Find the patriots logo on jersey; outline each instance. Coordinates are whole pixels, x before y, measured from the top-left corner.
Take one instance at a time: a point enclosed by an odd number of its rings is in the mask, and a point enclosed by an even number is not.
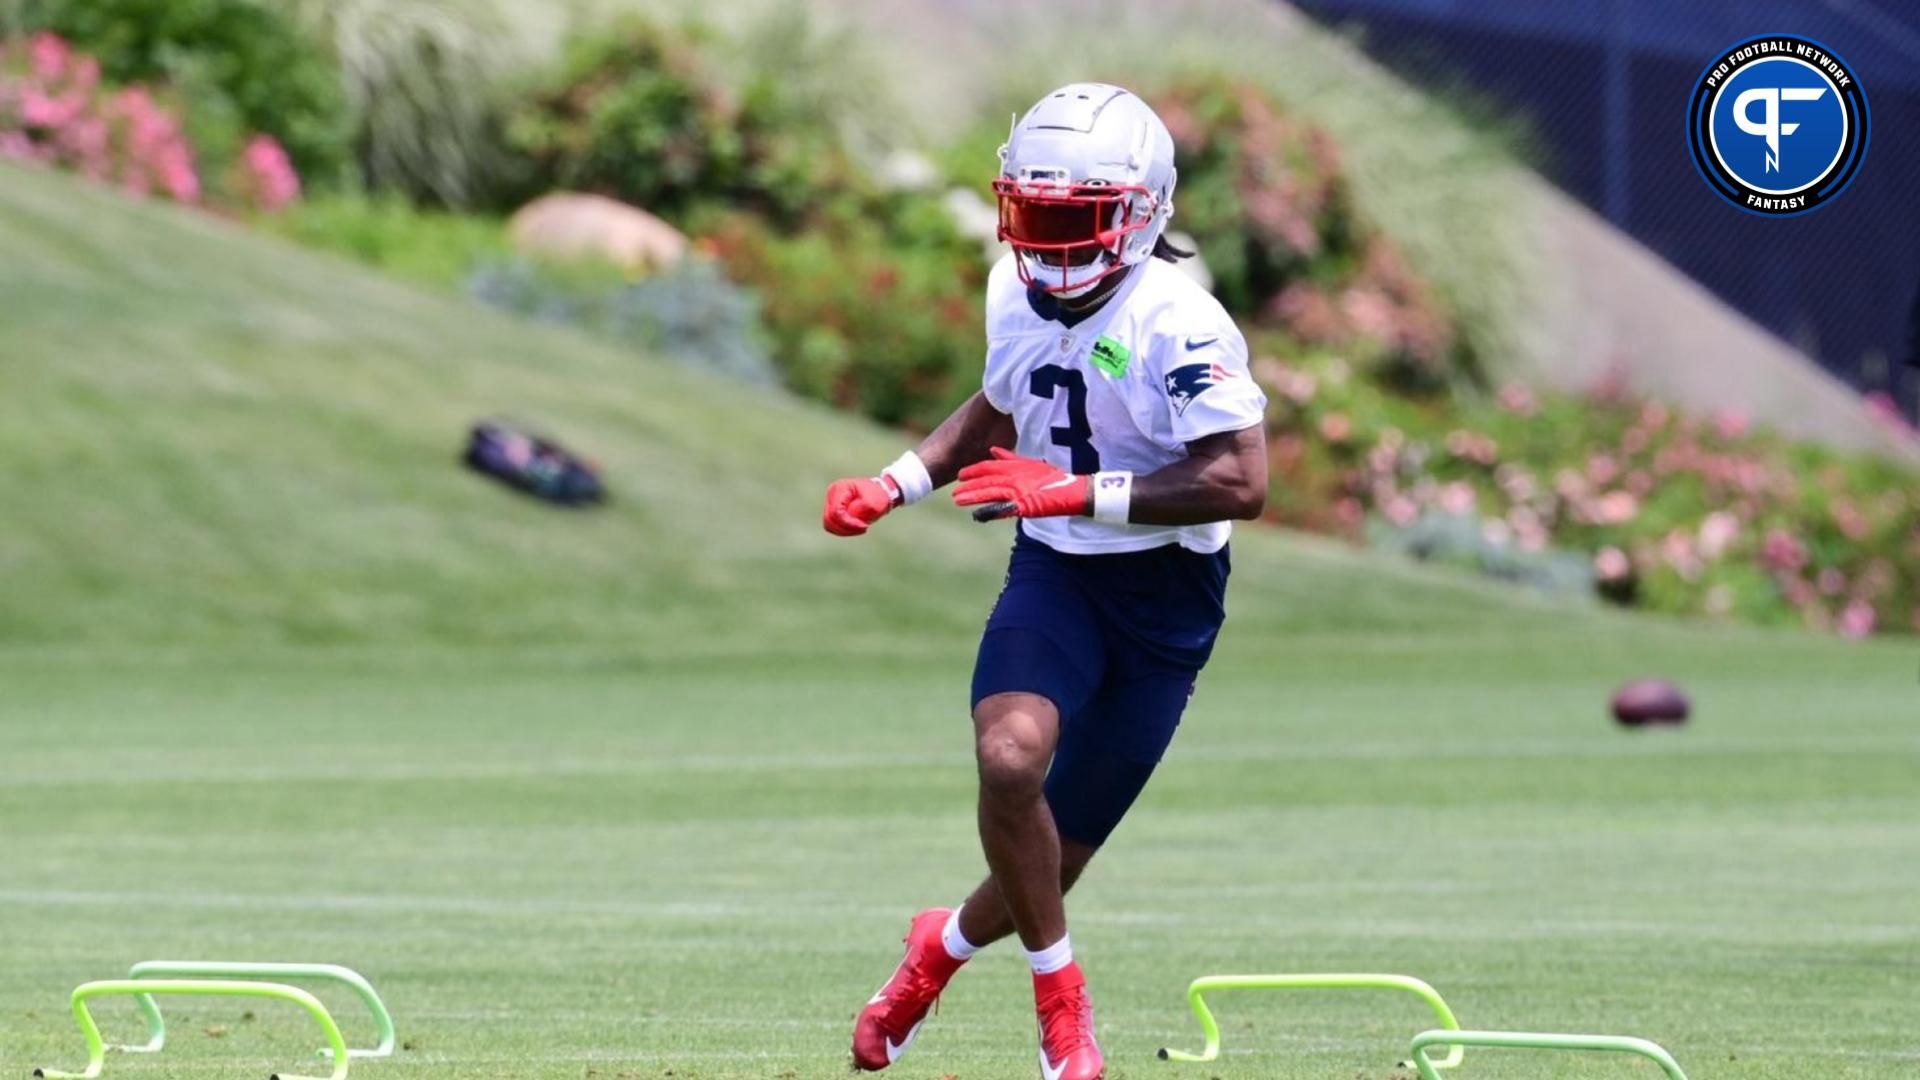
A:
[[[1183,365],[1170,371],[1165,378],[1167,392],[1176,415],[1182,415],[1197,397],[1208,389],[1231,378],[1232,374],[1220,364],[1211,362],[1203,362]]]

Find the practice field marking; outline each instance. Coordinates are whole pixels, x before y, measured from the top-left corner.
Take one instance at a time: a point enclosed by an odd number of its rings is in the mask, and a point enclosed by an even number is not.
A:
[[[378,1045],[372,1048],[350,1048],[347,1053],[354,1058],[379,1058],[391,1056],[395,1047],[396,1035],[391,1016],[379,995],[364,977],[349,968],[333,964],[182,961],[148,961],[132,965],[128,978],[132,980],[167,978],[222,979],[306,979],[336,982],[351,988],[367,1007],[374,1020],[379,1038]],[[112,1049],[133,1053],[157,1052],[165,1046],[166,1031],[162,1015],[151,994],[139,994],[136,999],[149,1028],[149,1041],[142,1046],[124,1045]],[[324,1055],[332,1055],[333,1049],[319,1051]]]
[[[1159,1051],[1160,1059],[1181,1062],[1211,1062],[1220,1055],[1220,1034],[1217,1022],[1202,996],[1210,991],[1271,989],[1288,990],[1353,989],[1385,989],[1411,993],[1426,1003],[1444,1028],[1458,1031],[1459,1025],[1451,1010],[1433,987],[1422,980],[1409,976],[1389,974],[1344,974],[1212,975],[1195,979],[1189,986],[1187,995],[1190,1008],[1202,1028],[1205,1038],[1205,1047],[1198,1054],[1165,1048]],[[1460,1045],[1454,1045],[1446,1058],[1433,1067],[1450,1068],[1460,1064],[1464,1051]]]
[[[1490,1031],[1448,1029],[1426,1031],[1415,1036],[1410,1045],[1410,1055],[1423,1080],[1439,1080],[1437,1072],[1446,1062],[1432,1062],[1427,1054],[1430,1046],[1450,1044],[1456,1056],[1463,1044],[1478,1047],[1571,1051],[1617,1052],[1635,1054],[1652,1060],[1664,1071],[1668,1080],[1688,1080],[1679,1065],[1665,1049],[1647,1039],[1621,1036]]]
[[[122,995],[144,996],[158,994],[259,997],[286,1001],[301,1005],[320,1026],[327,1039],[334,1064],[331,1074],[323,1080],[346,1080],[350,1057],[342,1034],[323,1004],[309,992],[285,984],[229,980],[125,980],[91,981],[76,988],[71,995],[71,1010],[87,1044],[88,1064],[82,1072],[67,1072],[44,1067],[35,1070],[33,1076],[57,1080],[96,1080],[104,1066],[106,1048],[87,1004],[92,997]],[[277,1072],[270,1080],[318,1080],[322,1079]]]

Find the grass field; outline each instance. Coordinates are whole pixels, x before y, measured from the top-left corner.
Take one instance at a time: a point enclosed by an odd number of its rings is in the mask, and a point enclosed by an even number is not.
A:
[[[995,587],[1006,538],[931,506],[857,544],[828,542],[813,523],[819,482],[895,452],[887,432],[397,287],[221,224],[0,168],[0,725],[0,1077],[79,1060],[63,999],[73,985],[148,958],[327,960],[361,968],[387,993],[407,1049],[354,1070],[361,1077],[826,1077],[843,1075],[850,1016],[891,968],[910,913],[958,898],[977,873],[964,694],[971,643]],[[1226,1060],[1188,1068],[1153,1061],[1156,1046],[1197,1043],[1180,996],[1191,976],[1219,970],[1387,969],[1434,981],[1468,1025],[1624,1032],[1660,1039],[1697,1079],[1880,1078],[1920,1064],[1920,750],[1914,649],[1670,624],[1566,607],[1295,537],[1242,534],[1225,639],[1163,772],[1070,905],[1114,1077],[1384,1078],[1425,1019],[1411,1002],[1367,998],[1226,999]],[[449,462],[465,419],[522,410],[607,460],[616,503],[597,516],[554,515],[457,473]],[[911,1078],[1033,1076],[1032,1020],[1019,957],[1002,948],[962,975],[899,1074]],[[107,1076],[244,1077],[307,1062],[315,1034],[281,1008],[181,1001],[169,1009],[176,1041],[162,1057],[111,1060]],[[1614,683],[1653,670],[1685,680],[1700,714],[1684,732],[1624,735],[1602,716]],[[1643,1063],[1491,1052],[1471,1056],[1461,1078],[1652,1076]],[[125,1004],[103,1010],[123,1039],[138,1030]],[[366,1023],[330,993],[355,1037]]]

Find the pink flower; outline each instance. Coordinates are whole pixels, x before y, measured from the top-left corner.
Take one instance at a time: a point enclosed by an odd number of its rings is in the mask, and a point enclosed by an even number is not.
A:
[[[1419,516],[1419,507],[1413,499],[1403,494],[1398,494],[1386,501],[1382,508],[1383,515],[1394,525],[1404,528],[1411,525]]]
[[[1639,454],[1645,450],[1651,441],[1651,437],[1648,431],[1638,426],[1627,429],[1622,435],[1620,448],[1622,453],[1630,457]]]
[[[1837,596],[1845,591],[1847,582],[1844,573],[1837,568],[1829,567],[1821,570],[1816,577],[1816,585],[1821,593],[1828,596]]]
[[[1491,437],[1462,429],[1457,429],[1447,435],[1446,444],[1449,453],[1455,457],[1483,466],[1491,466],[1498,458],[1498,444]]]
[[[43,82],[52,82],[61,79],[72,51],[68,43],[58,35],[43,32],[34,35],[30,43],[29,50],[34,74]]]
[[[1632,493],[1621,490],[1614,490],[1606,493],[1600,497],[1595,508],[1595,523],[1603,525],[1619,525],[1632,521],[1639,513],[1639,501]]]
[[[1703,565],[1695,549],[1692,538],[1686,531],[1676,529],[1668,533],[1662,544],[1663,554],[1667,564],[1686,581],[1695,581],[1703,569]]]
[[[163,161],[160,174],[161,185],[174,200],[184,204],[193,204],[199,200],[201,192],[200,183],[190,161],[182,154],[170,154]]]
[[[1866,516],[1850,500],[1842,499],[1835,502],[1830,510],[1836,526],[1843,535],[1854,542],[1859,542],[1866,539],[1870,531],[1870,525]]]
[[[1327,442],[1338,445],[1346,442],[1352,432],[1351,420],[1345,414],[1335,412],[1322,417],[1319,427],[1320,433]]]
[[[259,209],[269,213],[277,212],[298,198],[301,192],[300,180],[284,148],[271,136],[257,135],[247,144],[242,156],[242,163],[252,183],[254,200]]]
[[[1777,573],[1797,573],[1805,566],[1808,555],[1806,547],[1800,540],[1783,529],[1775,528],[1768,532],[1762,544],[1762,562],[1769,569]]]
[[[1509,383],[1502,387],[1498,396],[1500,406],[1510,412],[1525,417],[1531,417],[1537,410],[1537,400],[1531,388],[1519,383]]]
[[[1524,467],[1513,463],[1500,465],[1495,474],[1495,481],[1510,501],[1520,503],[1530,500],[1539,491],[1533,474]]]
[[[1782,594],[1793,607],[1804,608],[1813,603],[1817,595],[1812,585],[1801,578],[1795,577],[1784,582],[1781,587]]]
[[[1586,472],[1589,479],[1596,485],[1604,486],[1612,482],[1619,474],[1619,464],[1608,454],[1593,454],[1589,459]]]
[[[1657,429],[1665,424],[1669,417],[1669,413],[1665,405],[1656,401],[1648,401],[1641,407],[1640,422],[1649,429]]]
[[[1548,532],[1538,513],[1529,507],[1523,505],[1510,508],[1505,520],[1522,549],[1530,552],[1543,550],[1548,540]]]
[[[1837,626],[1838,631],[1842,636],[1850,638],[1863,638],[1872,634],[1876,624],[1876,613],[1871,605],[1863,601],[1855,600],[1847,605],[1840,615]]]
[[[1746,434],[1750,427],[1750,421],[1744,413],[1738,409],[1728,408],[1715,413],[1714,424],[1715,430],[1720,437],[1729,441],[1738,439]]]
[[[32,140],[22,132],[14,131],[0,131],[0,158],[23,161],[33,161],[38,159],[38,152]]]
[[[1717,559],[1723,554],[1740,532],[1740,523],[1734,515],[1726,511],[1715,511],[1705,518],[1699,528],[1698,543],[1700,554],[1707,560]]]
[[[27,126],[48,129],[57,129],[72,121],[85,105],[84,99],[56,98],[29,87],[22,95],[19,108],[21,122]]]
[[[1473,511],[1477,504],[1477,495],[1472,487],[1464,482],[1457,481],[1446,485],[1439,492],[1438,503],[1442,510],[1450,514],[1461,515]]]
[[[1601,549],[1594,557],[1594,568],[1596,574],[1602,582],[1615,582],[1623,580],[1631,574],[1632,566],[1629,557],[1618,547],[1608,546]]]
[[[1313,399],[1317,390],[1316,379],[1309,373],[1292,370],[1288,372],[1288,377],[1282,384],[1275,386],[1281,394],[1298,405],[1304,405]]]

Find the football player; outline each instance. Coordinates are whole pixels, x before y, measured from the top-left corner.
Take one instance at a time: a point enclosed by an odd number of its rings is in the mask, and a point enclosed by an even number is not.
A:
[[[919,445],[871,478],[840,479],[828,489],[822,523],[834,535],[860,536],[884,515],[956,480],[953,501],[983,517],[1018,518],[1010,568],[978,649],[971,694],[979,785],[978,825],[990,873],[957,908],[924,910],[910,923],[905,957],[857,1018],[852,1057],[861,1070],[885,1069],[907,1049],[946,983],[981,947],[1017,933],[1032,967],[1043,1080],[1095,1080],[1104,1074],[1085,979],[1074,959],[1062,898],[1138,796],[1168,745],[1223,623],[1230,520],[1258,517],[1267,489],[1263,394],[1249,374],[1245,340],[1216,299],[1171,263],[1185,254],[1164,240],[1176,179],[1171,134],[1144,100],[1116,86],[1080,82],[1049,93],[1014,124],[994,182],[1002,237],[1013,249],[990,273],[986,299],[988,349],[982,388]]]

